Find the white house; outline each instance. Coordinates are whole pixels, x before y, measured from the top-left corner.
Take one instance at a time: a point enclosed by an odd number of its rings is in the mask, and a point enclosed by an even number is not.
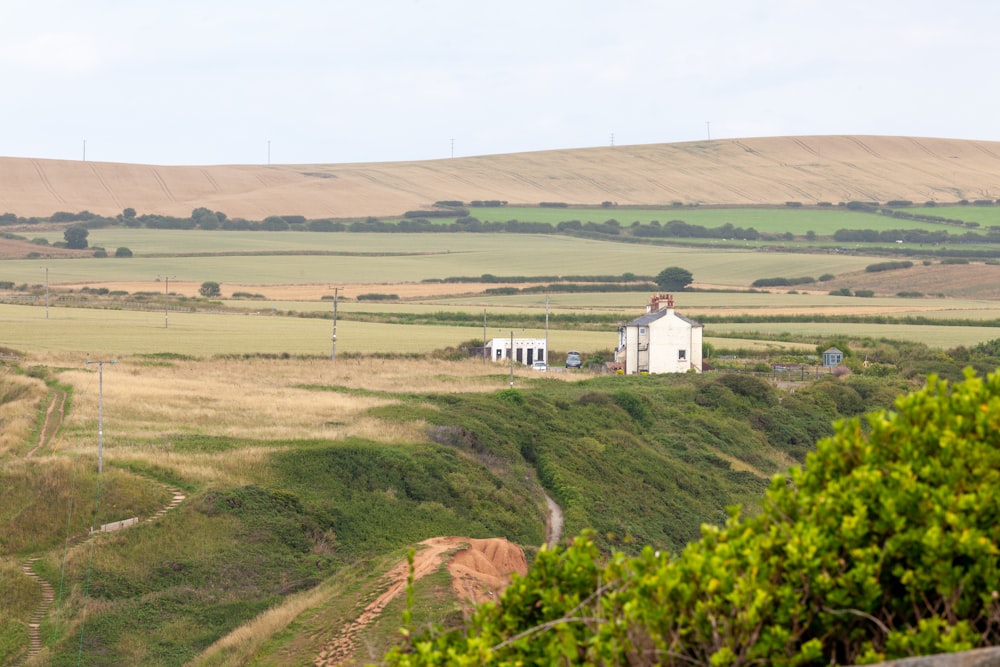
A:
[[[530,366],[535,361],[547,361],[546,339],[542,338],[521,338],[497,337],[488,342],[486,349],[486,355],[493,361],[509,360],[511,356],[512,342],[513,344],[513,356],[515,361]]]
[[[647,308],[647,313],[619,328],[619,341],[615,356],[616,365],[626,374],[647,373],[681,373],[691,371],[702,372],[702,349],[703,325],[675,312],[673,296],[668,294],[654,294]]]

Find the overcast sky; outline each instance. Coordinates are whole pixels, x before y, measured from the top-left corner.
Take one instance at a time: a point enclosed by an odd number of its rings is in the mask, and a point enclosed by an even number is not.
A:
[[[253,164],[274,163],[333,163],[432,159],[554,149],[759,136],[830,134],[870,134],[1000,140],[1000,3],[993,0],[684,0],[240,0],[11,0],[0,11],[0,155],[79,160],[86,160],[154,164]]]

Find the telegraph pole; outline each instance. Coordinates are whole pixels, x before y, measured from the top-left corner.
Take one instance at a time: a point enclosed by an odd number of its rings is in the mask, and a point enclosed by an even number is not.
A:
[[[548,362],[549,340],[549,295],[546,294],[545,328],[545,353],[544,359],[546,366],[546,370],[548,370]]]
[[[332,338],[331,361],[335,361],[336,352],[337,330],[337,315],[339,286],[333,289],[335,292],[333,304],[333,327]]]
[[[165,288],[164,311],[164,329],[168,328],[168,318],[169,296],[169,281],[172,276],[165,276]]]
[[[45,267],[45,316],[47,320],[49,317],[49,271],[48,267]]]
[[[508,353],[509,358],[510,362],[510,388],[513,388],[514,381],[513,377],[514,361],[514,333],[511,329],[510,338],[510,347]]]
[[[103,368],[105,364],[116,364],[117,360],[103,361],[93,361],[87,360],[85,364],[97,364],[99,369],[99,416],[98,439],[98,473],[101,474],[103,467]]]
[[[510,332],[510,346],[508,350],[509,368],[509,382],[510,388],[513,388],[514,382],[514,332],[513,328]]]

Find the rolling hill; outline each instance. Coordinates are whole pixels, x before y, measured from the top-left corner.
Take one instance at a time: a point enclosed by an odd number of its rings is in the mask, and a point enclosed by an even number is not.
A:
[[[271,215],[343,218],[396,215],[444,200],[499,200],[515,204],[550,202],[593,205],[612,200],[620,205],[667,206],[673,202],[736,205],[894,200],[949,202],[1000,198],[1000,142],[882,136],[811,136],[738,139],[545,151],[410,162],[298,165],[165,166],[0,157],[0,211],[23,216],[47,216],[57,211],[87,211],[112,216],[131,206],[139,213],[185,216],[201,205],[237,217],[259,220]]]

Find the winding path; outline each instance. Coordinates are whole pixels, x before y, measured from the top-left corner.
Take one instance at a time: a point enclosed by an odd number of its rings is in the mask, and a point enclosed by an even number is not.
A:
[[[21,662],[28,660],[42,652],[41,624],[55,600],[54,589],[50,583],[34,571],[34,565],[42,556],[34,556],[23,562],[21,566],[22,572],[37,583],[41,590],[41,598],[28,622],[29,638],[28,652]],[[30,459],[38,450],[51,445],[62,424],[67,397],[67,391],[55,387],[37,443],[24,457]],[[185,495],[180,489],[170,486],[166,486],[172,495],[171,501],[150,516],[142,520],[116,522],[104,525],[90,533],[84,533],[68,538],[62,548],[66,549],[93,538],[96,533],[108,532],[150,521],[157,520],[185,500]]]

